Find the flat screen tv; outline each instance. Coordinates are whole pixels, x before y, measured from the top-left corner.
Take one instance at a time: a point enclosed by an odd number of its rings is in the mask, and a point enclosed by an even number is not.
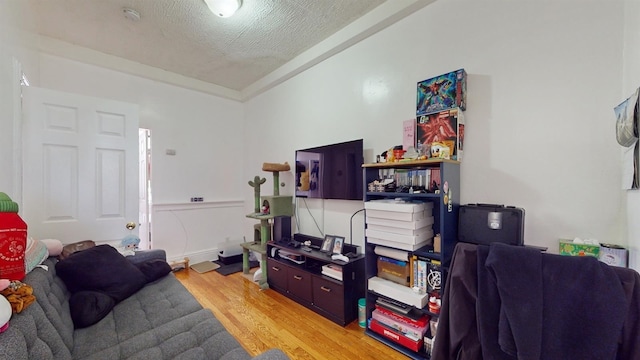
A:
[[[297,150],[295,155],[296,163],[296,196],[300,197],[330,199],[363,200],[363,185],[362,172],[363,156],[363,139],[305,149]]]

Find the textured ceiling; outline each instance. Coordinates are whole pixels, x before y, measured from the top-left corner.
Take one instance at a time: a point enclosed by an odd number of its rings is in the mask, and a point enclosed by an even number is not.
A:
[[[33,31],[41,35],[185,76],[239,91],[254,83],[308,49],[319,43],[384,2],[386,0],[244,0],[242,8],[231,18],[220,18],[210,12],[203,0],[20,0],[27,1],[37,21]],[[141,15],[140,21],[134,22],[124,17],[123,8],[136,9]]]

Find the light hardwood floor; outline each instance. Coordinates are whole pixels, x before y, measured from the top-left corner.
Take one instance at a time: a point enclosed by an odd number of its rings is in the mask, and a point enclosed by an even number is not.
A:
[[[271,348],[280,348],[292,359],[408,359],[405,356],[364,334],[364,330],[358,326],[357,320],[343,328],[271,289],[261,291],[258,285],[244,277],[241,272],[225,276],[213,271],[201,274],[192,270],[184,269],[174,274],[205,308],[209,308],[227,329],[252,356]]]

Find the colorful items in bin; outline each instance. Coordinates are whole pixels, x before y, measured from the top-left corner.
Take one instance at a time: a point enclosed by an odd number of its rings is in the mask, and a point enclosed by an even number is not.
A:
[[[459,107],[462,111],[466,110],[466,81],[467,77],[465,69],[460,69],[455,71],[424,80],[417,83],[417,116]]]

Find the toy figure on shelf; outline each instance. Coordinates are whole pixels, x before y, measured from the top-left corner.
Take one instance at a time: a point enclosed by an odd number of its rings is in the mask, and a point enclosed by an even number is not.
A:
[[[133,234],[129,234],[124,237],[121,242],[120,246],[117,250],[124,256],[133,256],[138,249],[140,241],[140,239],[137,235]]]

